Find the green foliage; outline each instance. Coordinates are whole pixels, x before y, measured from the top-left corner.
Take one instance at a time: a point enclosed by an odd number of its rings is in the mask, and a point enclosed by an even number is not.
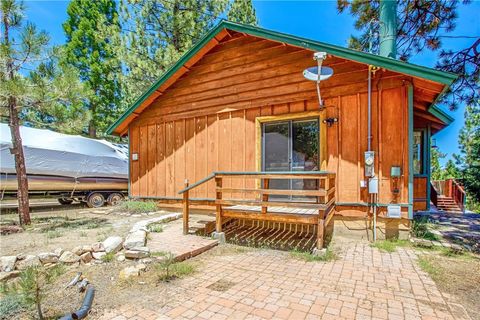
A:
[[[299,260],[303,260],[307,262],[323,261],[324,262],[335,260],[337,259],[337,256],[333,250],[329,247],[328,247],[325,252],[325,253],[317,255],[309,252],[301,251],[297,249],[290,251],[290,255],[294,258]]]
[[[476,103],[466,107],[465,112],[465,126],[460,130],[459,141],[461,155],[456,157],[457,163],[460,167],[460,176],[467,193],[467,206],[471,209],[480,208],[480,198],[480,99]]]
[[[186,0],[182,1],[174,0],[120,0],[120,22],[122,26],[122,34],[116,47],[118,55],[121,59],[125,71],[121,78],[123,97],[122,103],[124,107],[131,105],[135,100],[189,49],[210,29],[218,22],[220,18],[226,16],[233,21],[256,24],[255,11],[250,0],[221,0]],[[230,8],[231,14],[226,14]]]
[[[175,257],[171,252],[166,253],[158,253],[161,258],[159,263],[155,264],[155,268],[157,272],[157,276],[159,281],[168,281],[190,275],[195,272],[195,266],[190,263],[185,261],[181,262],[175,262]]]
[[[464,49],[454,50],[443,49],[442,36],[454,31],[456,26],[457,14],[459,4],[467,5],[469,1],[434,0],[430,1],[397,1],[397,23],[396,42],[399,58],[406,61],[425,50],[438,52],[438,62],[434,68],[458,74],[458,78],[443,97],[442,101],[449,104],[452,109],[457,107],[458,102],[464,102],[470,105],[480,99],[480,83],[477,78],[480,71],[480,43],[479,39],[473,39]],[[365,1],[361,0],[337,0],[337,8],[340,13],[349,12],[355,19],[354,27],[360,32],[360,36],[351,36],[349,43],[349,47],[359,50],[366,51],[378,52],[380,39],[378,35],[380,30],[379,12],[380,0]]]
[[[390,253],[395,252],[398,247],[404,247],[409,245],[409,242],[406,240],[393,239],[390,239],[386,240],[378,240],[375,242],[371,244],[371,246],[378,249],[383,252],[388,252]]]
[[[114,252],[110,252],[108,253],[107,253],[103,256],[101,258],[102,261],[105,262],[109,262],[113,261],[115,257],[115,253]]]
[[[152,224],[151,223],[148,227],[148,231],[150,232],[159,233],[163,232],[163,225],[156,223]]]
[[[252,0],[233,0],[232,2],[227,16],[228,20],[240,23],[253,25],[257,25],[258,23],[254,7],[253,8]]]
[[[435,267],[426,256],[420,256],[418,259],[418,263],[422,270],[429,274],[430,276],[435,277],[438,273],[438,269],[436,268]]]
[[[419,218],[415,218],[412,222],[411,232],[414,237],[429,240],[438,241],[439,237],[430,231],[429,228],[430,223],[429,222],[428,217],[421,217]]]
[[[92,138],[97,136],[97,130],[103,132],[118,116],[120,112],[120,89],[119,74],[121,74],[121,66],[112,40],[119,36],[120,28],[116,4],[115,0],[101,0],[97,1],[83,0],[74,0],[69,3],[67,10],[68,17],[63,26],[67,39],[64,49],[63,60],[78,71],[80,78],[92,92],[89,98],[84,101],[84,106],[91,112],[91,118],[89,122],[89,134]]]
[[[432,147],[431,150],[431,179],[434,180],[442,180],[443,178],[443,170],[440,164],[439,160],[445,157],[446,155],[442,153],[441,153],[437,147]]]
[[[21,2],[10,0],[2,0],[1,5],[1,11],[4,17],[2,30],[8,22],[8,36],[0,39],[0,64],[11,68],[0,68],[0,79],[2,83],[0,87],[0,115],[8,117],[12,116],[8,108],[9,102],[13,101],[19,113],[19,117],[27,124],[34,127],[49,128],[68,133],[80,133],[89,116],[82,106],[82,100],[88,95],[88,91],[79,81],[78,73],[71,68],[58,62],[62,52],[60,48],[49,48],[49,35],[44,31],[39,31],[34,24],[24,20],[25,12],[25,6]]]
[[[136,213],[144,213],[153,212],[157,210],[158,210],[158,208],[157,204],[153,201],[126,201],[121,204],[121,209],[133,214]]]
[[[12,294],[7,294],[0,298],[0,319],[3,320],[12,319],[16,315],[17,315],[25,309],[25,305],[22,296],[16,293],[10,293]]]
[[[66,268],[62,264],[58,264],[54,267],[49,269],[37,266],[28,268],[21,273],[16,290],[22,297],[24,305],[35,307],[39,318],[43,320],[43,314],[41,304],[45,297],[45,291],[48,285],[52,284],[55,280],[65,272]]]

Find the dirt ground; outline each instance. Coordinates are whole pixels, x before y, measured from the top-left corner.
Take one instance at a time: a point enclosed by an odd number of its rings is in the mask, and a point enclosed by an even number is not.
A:
[[[81,205],[73,205],[71,206],[47,206],[35,208],[32,212],[32,225],[22,232],[13,234],[0,236],[0,255],[33,254],[44,252],[52,251],[58,248],[66,249],[70,250],[77,246],[91,244],[98,241],[102,241],[109,236],[115,235],[124,236],[135,222],[147,218],[143,216],[137,217],[120,215],[113,212],[106,214],[105,209],[93,209],[87,208]],[[18,217],[16,213],[0,214],[0,224],[5,225],[14,224],[18,222]]]
[[[439,254],[428,254],[420,257],[427,265],[425,269],[429,274],[442,292],[454,296],[458,302],[462,304],[467,310],[472,319],[480,320],[480,304],[478,300],[480,296],[480,256],[457,256],[449,257]]]

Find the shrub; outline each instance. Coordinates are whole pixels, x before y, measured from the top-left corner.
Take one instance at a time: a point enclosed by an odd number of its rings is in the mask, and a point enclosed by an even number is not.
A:
[[[130,213],[144,213],[153,212],[158,210],[157,204],[153,201],[126,201],[121,204],[121,208],[126,211]]]
[[[115,253],[111,252],[108,252],[110,253],[106,253],[103,257],[102,255],[101,260],[104,262],[109,262],[113,261],[115,257]]]
[[[185,276],[192,274],[195,270],[195,266],[188,262],[175,262],[175,257],[171,252],[167,253],[160,254],[164,258],[156,265],[157,275],[159,281],[168,281]]]
[[[431,232],[429,229],[429,222],[428,217],[421,217],[413,220],[412,225],[411,231],[414,237],[420,238],[428,240],[435,240],[433,241],[439,240],[439,237]]]
[[[25,309],[25,305],[22,296],[16,293],[10,293],[12,294],[7,294],[0,299],[0,319],[12,319],[16,315]]]

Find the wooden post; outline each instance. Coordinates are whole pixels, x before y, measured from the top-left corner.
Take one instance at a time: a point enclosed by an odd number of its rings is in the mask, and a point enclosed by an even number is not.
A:
[[[183,235],[187,235],[189,231],[189,192],[188,190],[183,193]],[[188,189],[189,184],[188,179],[186,179],[185,182],[184,187]]]
[[[264,178],[262,182],[262,189],[268,190],[269,188],[269,180],[268,178]],[[262,197],[261,201],[264,202],[268,202],[269,195],[267,194],[262,194]],[[266,214],[268,209],[267,206],[263,206],[262,204],[261,212],[262,214]]]
[[[318,226],[317,235],[317,249],[323,249],[324,243],[325,223],[325,211],[323,210],[319,210]]]
[[[222,205],[217,203],[216,206],[216,232],[221,234],[222,230]],[[220,177],[215,177],[216,187],[217,188],[216,193],[216,200],[222,200],[222,190],[221,192],[222,184],[222,178]]]

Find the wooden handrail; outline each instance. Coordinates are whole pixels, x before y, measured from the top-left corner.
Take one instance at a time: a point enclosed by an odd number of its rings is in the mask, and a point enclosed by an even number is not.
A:
[[[207,182],[215,177],[215,173],[213,173],[208,176],[202,179],[191,185],[189,185],[180,191],[179,190],[178,194],[182,194],[192,189],[197,187],[202,184]]]

